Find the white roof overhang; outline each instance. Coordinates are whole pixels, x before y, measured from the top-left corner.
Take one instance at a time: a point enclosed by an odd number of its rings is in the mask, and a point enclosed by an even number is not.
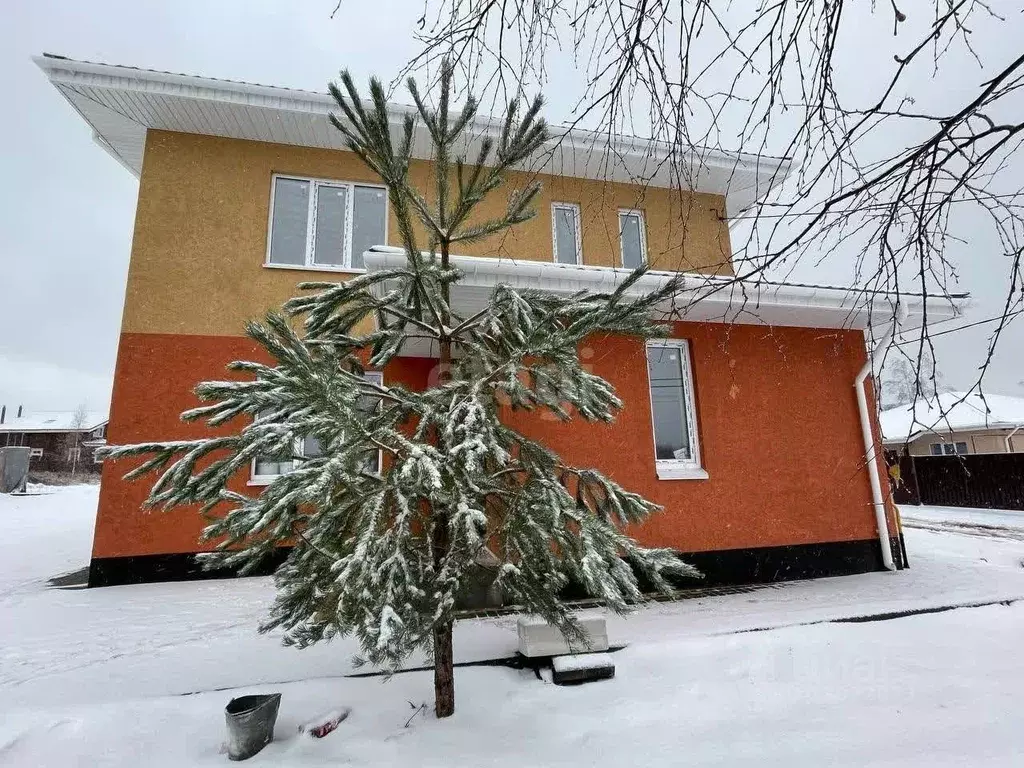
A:
[[[948,435],[967,432],[1008,431],[1020,428],[1024,429],[1024,423],[1017,421],[996,421],[949,425],[940,420],[930,426],[919,424],[907,435],[900,437],[883,436],[882,443],[886,445],[901,445],[915,441],[922,437],[928,436],[933,438]]]
[[[154,129],[330,149],[345,149],[341,134],[328,122],[328,115],[337,108],[329,94],[82,61],[47,54],[33,59],[53,84],[91,127],[97,142],[138,177],[141,171],[147,129]],[[553,138],[528,166],[528,170],[558,175],[666,187],[673,187],[673,174],[680,173],[692,190],[726,196],[729,215],[741,211],[782,181],[790,171],[790,160],[695,147],[673,154],[670,145],[629,137],[612,137],[579,129],[555,130]],[[477,118],[470,133],[474,136],[465,149],[470,156],[483,137],[497,135],[500,123],[490,118]],[[431,146],[425,129],[418,125],[413,150],[415,157],[429,159]],[[391,104],[396,139],[405,115],[414,108]]]
[[[929,325],[959,317],[966,306],[966,299],[912,296],[834,287],[738,280],[732,277],[687,273],[685,289],[660,307],[662,319],[717,323],[862,330],[891,323],[898,302],[908,312],[900,330],[907,331],[920,327],[927,315]],[[465,316],[483,309],[495,287],[502,284],[521,289],[537,289],[567,295],[582,291],[598,293],[612,291],[629,276],[631,270],[523,260],[452,256],[451,261],[464,275],[452,288],[453,309]],[[376,246],[364,255],[368,270],[399,268],[406,264],[405,252],[400,248]],[[675,272],[648,271],[626,293],[637,298],[660,288],[675,276]],[[424,340],[405,349],[406,354],[437,356]],[[389,289],[386,283],[374,286],[378,296]]]

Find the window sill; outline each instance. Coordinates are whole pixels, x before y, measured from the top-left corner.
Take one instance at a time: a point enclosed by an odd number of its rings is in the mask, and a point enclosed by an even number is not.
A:
[[[268,486],[274,482],[280,475],[276,476],[251,477],[247,482],[247,486]]]
[[[658,462],[656,465],[656,472],[659,480],[705,480],[710,479],[707,471],[700,467],[692,465],[675,464],[670,462]]]
[[[313,265],[300,265],[280,264],[264,263],[263,268],[299,271],[312,271],[351,274],[364,274],[367,270],[348,267],[340,267]]]

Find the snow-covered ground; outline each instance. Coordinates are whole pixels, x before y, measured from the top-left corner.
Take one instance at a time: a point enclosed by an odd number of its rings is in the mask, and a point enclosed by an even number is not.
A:
[[[1019,660],[1024,617],[1024,574],[1024,513],[904,508],[911,567],[908,571],[794,583],[742,594],[656,605],[608,624],[611,641],[629,646],[615,655],[615,680],[564,689],[536,679],[533,674],[495,666],[457,669],[457,714],[442,722],[413,709],[433,698],[430,673],[399,674],[390,680],[348,678],[354,648],[346,640],[299,652],[253,630],[272,593],[267,578],[79,590],[51,589],[46,580],[88,563],[96,488],[71,486],[25,497],[0,496],[0,677],[0,766],[225,766],[223,706],[240,693],[282,691],[277,740],[249,762],[276,766],[363,765],[824,765],[1018,765],[1024,748],[1018,713],[1024,670]],[[514,618],[466,621],[456,627],[456,655],[462,661],[507,656],[515,647]],[[354,710],[338,730],[321,740],[296,734],[300,724],[345,705]],[[830,623],[836,619],[982,603],[990,605],[867,623]]]

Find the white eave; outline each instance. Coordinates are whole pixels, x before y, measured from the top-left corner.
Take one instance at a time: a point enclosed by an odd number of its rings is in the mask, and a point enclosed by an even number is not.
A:
[[[926,297],[840,288],[753,281],[691,273],[686,275],[687,287],[662,307],[665,320],[837,329],[866,329],[891,322],[897,302],[907,309],[907,317],[900,329],[907,331],[921,326],[926,315],[929,325],[960,317],[967,305],[966,297]],[[519,289],[537,289],[567,295],[582,291],[592,293],[611,292],[630,274],[630,270],[591,266],[566,265],[539,261],[452,256],[452,264],[463,272],[463,278],[451,288],[453,308],[461,314],[469,315],[482,309],[496,286],[503,284]],[[376,246],[363,255],[369,271],[405,266],[407,257],[401,248]],[[664,286],[676,273],[651,270],[631,287],[626,295],[637,296],[646,295]],[[431,352],[417,345],[404,353],[430,356]],[[378,284],[374,289],[382,296],[388,289],[387,284]]]
[[[91,127],[97,142],[133,173],[140,175],[147,129],[154,129],[330,149],[344,149],[341,135],[327,120],[336,105],[328,94],[97,63],[85,62],[47,54],[33,58],[46,76]],[[529,166],[529,170],[556,175],[670,187],[674,164],[692,190],[726,196],[728,215],[735,215],[783,181],[790,169],[790,160],[694,147],[671,163],[669,145],[630,137],[610,137],[577,129],[557,131],[555,136]],[[474,141],[496,134],[500,127],[493,119],[479,118],[473,126]],[[415,157],[430,158],[429,138],[419,125],[414,144]],[[392,104],[395,137],[405,116],[413,108]]]

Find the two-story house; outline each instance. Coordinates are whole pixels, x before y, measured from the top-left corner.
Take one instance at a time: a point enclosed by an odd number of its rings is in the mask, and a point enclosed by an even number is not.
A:
[[[458,262],[467,274],[454,301],[468,309],[499,282],[565,291],[611,286],[642,261],[653,266],[640,289],[681,270],[693,274],[693,290],[665,310],[672,330],[657,342],[605,337],[581,352],[594,371],[611,381],[626,404],[613,425],[556,422],[517,412],[508,416],[578,466],[594,466],[665,508],[633,533],[644,543],[675,548],[715,582],[761,581],[870,571],[899,565],[898,528],[880,479],[877,432],[870,389],[866,330],[883,339],[895,313],[907,328],[919,324],[926,307],[930,322],[955,316],[959,308],[947,301],[816,286],[734,281],[728,220],[786,177],[788,162],[717,151],[692,152],[682,192],[663,146],[637,140],[613,141],[572,130],[557,137],[522,178],[539,174],[543,184],[536,217],[502,238],[469,245]],[[345,278],[404,257],[384,246],[397,244],[385,187],[344,145],[327,120],[333,102],[322,94],[43,56],[35,62],[95,133],[97,142],[139,178],[139,195],[110,414],[110,443],[196,438],[206,427],[179,421],[179,413],[197,404],[191,388],[199,381],[224,377],[226,363],[258,354],[242,325],[296,294],[298,281]],[[120,479],[125,467],[104,466],[90,577],[92,585],[192,577],[202,519],[189,510],[144,514],[139,510],[149,488]],[[421,387],[437,368],[433,349],[411,347],[378,375],[385,381]],[[252,493],[291,464],[259,459],[236,482],[237,491]],[[427,175],[428,143],[418,140],[413,177]],[[396,128],[406,108],[395,105]]]

